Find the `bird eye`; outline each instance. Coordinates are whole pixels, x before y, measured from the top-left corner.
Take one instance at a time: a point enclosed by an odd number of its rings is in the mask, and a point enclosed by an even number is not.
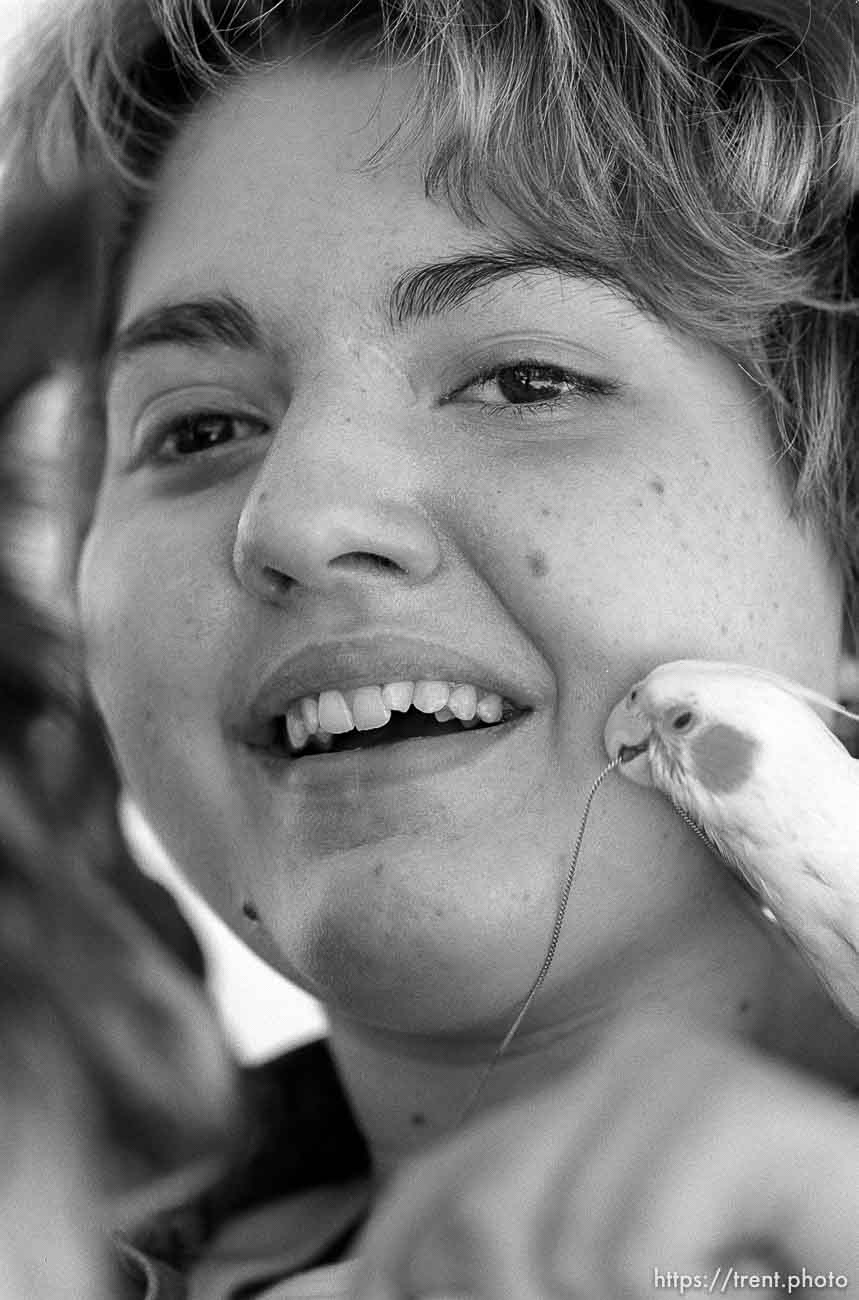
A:
[[[673,719],[671,725],[674,730],[680,732],[687,731],[694,721],[694,716],[692,712],[688,710],[684,710],[677,714]]]

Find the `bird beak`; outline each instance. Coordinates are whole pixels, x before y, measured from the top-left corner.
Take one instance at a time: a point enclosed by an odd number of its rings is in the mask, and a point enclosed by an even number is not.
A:
[[[632,711],[624,698],[611,711],[604,730],[604,743],[610,759],[621,758],[621,773],[635,783],[644,786],[653,786],[649,758],[649,750],[652,733],[651,723],[647,718]]]

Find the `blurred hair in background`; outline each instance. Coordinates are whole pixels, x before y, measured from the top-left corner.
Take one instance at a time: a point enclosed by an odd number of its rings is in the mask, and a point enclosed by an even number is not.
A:
[[[166,891],[141,875],[128,856],[116,819],[117,778],[100,726],[84,687],[79,649],[67,612],[44,603],[49,565],[35,564],[21,542],[41,510],[56,507],[39,453],[37,420],[20,421],[22,399],[63,359],[83,360],[90,335],[88,297],[99,208],[90,194],[77,194],[55,205],[6,213],[0,231],[0,301],[7,326],[0,349],[0,717],[0,1077],[0,1297],[47,1300],[74,1295],[96,1300],[117,1294],[100,1235],[105,1228],[181,1196],[220,1167],[237,1137],[234,1072],[202,984],[203,960],[196,940]],[[61,549],[64,526],[57,520],[39,534]]]

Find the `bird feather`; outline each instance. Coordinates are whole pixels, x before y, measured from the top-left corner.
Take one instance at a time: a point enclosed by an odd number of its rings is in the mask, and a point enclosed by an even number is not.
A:
[[[660,789],[750,886],[805,955],[845,1012],[859,1024],[859,763],[829,729],[820,715],[835,712],[859,721],[859,717],[822,694],[778,674],[748,665],[702,660],[681,660],[660,665],[635,685],[611,712],[605,731],[605,744],[613,758],[630,746],[631,760],[619,769],[636,782]]]

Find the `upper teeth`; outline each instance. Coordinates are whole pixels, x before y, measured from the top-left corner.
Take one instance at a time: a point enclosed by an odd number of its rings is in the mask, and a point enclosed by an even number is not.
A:
[[[417,681],[400,681],[364,686],[345,691],[334,689],[304,696],[288,705],[285,716],[287,734],[292,748],[301,748],[311,735],[324,743],[331,735],[345,733],[355,729],[362,731],[379,728],[387,724],[393,712],[406,712],[411,706],[423,713],[433,714],[442,722],[455,718],[467,723],[477,719],[487,723],[499,722],[506,704],[500,694],[480,690],[472,684],[422,679]]]

